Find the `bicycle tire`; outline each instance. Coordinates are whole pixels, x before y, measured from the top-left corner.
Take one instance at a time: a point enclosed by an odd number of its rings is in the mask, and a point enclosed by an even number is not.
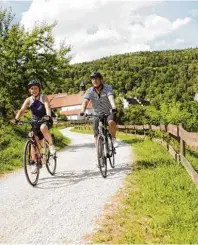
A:
[[[54,133],[51,133],[52,141],[55,146],[56,143],[56,139]]]
[[[46,148],[47,152],[47,156],[46,167],[48,171],[51,175],[54,175],[56,173],[57,159],[56,152],[54,155],[50,154],[49,147],[47,143],[47,150]]]
[[[105,154],[105,148],[104,150],[105,144],[102,136],[98,136],[97,143],[97,155],[99,168],[101,173],[104,178],[108,177],[107,176],[107,160]]]
[[[115,166],[115,149],[113,143],[113,141],[111,135],[109,135],[107,136],[109,151],[109,155],[108,157],[111,168],[114,168]]]
[[[34,147],[32,140],[28,140],[25,145],[24,150],[24,156],[23,160],[25,175],[27,180],[30,185],[35,186],[38,182],[40,171],[38,167],[37,172],[38,173],[32,174],[30,170],[30,174],[29,172],[29,168],[31,168],[31,160],[33,161],[31,154],[31,146]],[[35,178],[32,178],[33,177]]]

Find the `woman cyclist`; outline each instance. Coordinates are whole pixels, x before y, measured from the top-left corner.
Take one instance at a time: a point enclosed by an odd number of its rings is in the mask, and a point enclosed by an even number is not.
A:
[[[15,123],[17,124],[22,116],[23,116],[27,108],[29,107],[31,111],[33,120],[38,121],[43,119],[46,121],[41,124],[36,124],[33,126],[33,130],[35,134],[38,138],[37,139],[41,140],[44,138],[48,141],[49,145],[50,152],[51,154],[55,154],[56,153],[56,149],[53,143],[50,131],[49,130],[53,125],[53,121],[51,117],[51,110],[49,102],[47,96],[41,93],[41,83],[37,80],[31,80],[28,84],[28,89],[31,95],[31,96],[26,99],[15,117]],[[33,163],[31,171],[32,173],[36,173],[37,171],[37,165]]]

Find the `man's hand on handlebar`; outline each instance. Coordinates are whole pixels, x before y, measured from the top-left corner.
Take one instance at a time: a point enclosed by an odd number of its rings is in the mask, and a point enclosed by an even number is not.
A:
[[[114,115],[116,115],[117,111],[117,109],[115,108],[113,109],[111,109],[111,113]]]

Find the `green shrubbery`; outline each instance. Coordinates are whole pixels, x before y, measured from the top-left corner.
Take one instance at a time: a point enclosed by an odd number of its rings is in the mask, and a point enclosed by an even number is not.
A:
[[[9,170],[13,170],[18,167],[22,166],[23,148],[23,146],[25,142],[25,136],[24,131],[25,129],[23,125],[23,127],[19,127],[5,126],[5,125],[0,128],[0,173],[2,173]]]
[[[156,125],[163,124],[167,124],[171,123],[177,125],[181,123],[182,123],[184,128],[188,131],[194,132],[198,131],[198,103],[193,101],[194,102],[190,102],[183,104],[179,103],[181,102],[177,102],[166,104],[162,103],[157,111],[156,107],[150,106],[145,107],[136,105],[136,106],[132,105],[123,112],[125,112],[123,116],[125,118],[121,119],[126,123],[124,124],[141,124],[139,125],[146,124]]]

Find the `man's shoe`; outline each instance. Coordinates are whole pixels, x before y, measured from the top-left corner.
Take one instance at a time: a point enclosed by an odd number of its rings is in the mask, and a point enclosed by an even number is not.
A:
[[[119,146],[119,141],[118,141],[114,138],[113,137],[113,142],[114,148],[120,147]]]
[[[54,155],[56,153],[56,149],[54,145],[50,145],[52,146],[49,146],[50,154]]]

